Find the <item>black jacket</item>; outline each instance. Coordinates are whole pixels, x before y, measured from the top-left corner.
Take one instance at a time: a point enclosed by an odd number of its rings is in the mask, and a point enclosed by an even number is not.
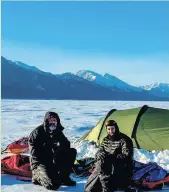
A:
[[[95,156],[96,161],[100,161],[102,165],[103,169],[103,171],[107,169],[111,169],[108,166],[108,164],[112,164],[117,171],[121,169],[123,171],[127,170],[127,174],[129,177],[132,173],[132,166],[133,148],[133,144],[131,139],[126,135],[120,132],[118,128],[117,128],[115,136],[112,137],[108,135],[104,138],[100,147]]]
[[[55,158],[60,158],[56,156],[59,155],[59,152],[68,150],[70,147],[70,143],[66,137],[64,136],[63,132],[62,132],[64,128],[60,125],[60,121],[58,121],[58,126],[57,131],[56,131],[51,135],[48,130],[48,128],[46,124],[46,118],[43,124],[34,129],[31,133],[28,140],[30,153],[30,162],[31,168],[32,170],[36,168],[38,164],[39,166],[40,164],[48,166],[53,163],[54,163]]]

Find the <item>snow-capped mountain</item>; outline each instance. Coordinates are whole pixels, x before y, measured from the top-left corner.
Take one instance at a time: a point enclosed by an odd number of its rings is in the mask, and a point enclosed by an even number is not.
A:
[[[143,88],[145,90],[149,91],[151,94],[162,97],[169,97],[169,83],[164,83],[156,82],[149,85],[143,86],[140,87]]]
[[[104,87],[99,86],[72,74],[68,73],[55,75],[53,74],[49,75],[48,73],[44,72],[39,73],[39,71],[29,69],[22,66],[17,65],[16,63],[1,57],[1,65],[2,75],[1,82],[2,82],[1,86],[2,98],[11,98],[26,99],[24,98],[31,99],[75,99],[79,100],[83,99],[94,100],[111,100],[120,98],[123,95],[116,95],[112,94],[112,91]]]
[[[130,85],[114,76],[111,75],[107,73],[103,75],[96,73],[92,71],[86,70],[81,70],[76,73],[75,74],[87,80],[95,83],[102,86],[111,88],[113,90],[120,91],[124,90],[123,91],[131,92],[132,91],[140,92],[144,89],[136,87]]]
[[[64,74],[59,75],[62,80],[73,80],[73,79],[77,81],[86,81],[86,80],[72,73],[68,72],[66,73],[62,73]]]
[[[103,75],[90,71],[81,71],[74,74],[70,73],[58,74],[54,74],[42,71],[35,67],[26,65],[26,64],[19,62],[13,62],[2,57],[1,58],[1,69],[2,73],[1,82],[1,88],[2,98],[33,99],[58,99],[95,100],[138,100],[168,100],[168,96],[163,98],[154,95],[143,89],[132,86],[128,84],[114,76],[107,74]]]

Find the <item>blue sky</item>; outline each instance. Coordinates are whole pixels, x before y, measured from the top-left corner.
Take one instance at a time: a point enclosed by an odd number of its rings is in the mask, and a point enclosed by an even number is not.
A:
[[[143,85],[158,81],[165,82],[169,82],[168,74],[169,70],[169,2],[105,2],[30,2],[23,2],[2,2],[2,55],[8,59],[15,61],[18,60],[37,67],[42,70],[54,73],[75,72],[82,69],[92,70],[101,74],[109,73],[133,85]]]

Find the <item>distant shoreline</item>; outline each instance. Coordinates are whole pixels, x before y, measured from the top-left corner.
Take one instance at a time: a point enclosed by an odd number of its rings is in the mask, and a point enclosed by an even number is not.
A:
[[[35,99],[31,98],[32,99],[28,98],[30,99],[26,98],[1,98],[1,100],[31,100],[29,101],[34,100],[41,100],[46,101],[44,100],[48,101],[46,100],[57,101],[55,100],[62,101],[109,101],[113,102],[111,101],[124,102],[126,101],[131,102],[169,102],[169,98],[168,100],[163,99],[165,100],[107,100],[91,99],[58,99],[50,98],[52,99],[47,99],[33,98]]]

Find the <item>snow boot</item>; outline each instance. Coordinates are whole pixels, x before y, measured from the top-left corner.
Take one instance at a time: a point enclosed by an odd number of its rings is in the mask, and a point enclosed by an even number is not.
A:
[[[128,188],[123,191],[125,192],[139,192],[139,189],[135,187],[131,187],[133,186],[129,187]]]
[[[69,186],[76,186],[76,182],[74,181],[69,177],[67,178],[62,181],[62,185]]]
[[[32,177],[32,183],[36,185],[40,185],[40,184],[36,179]]]

